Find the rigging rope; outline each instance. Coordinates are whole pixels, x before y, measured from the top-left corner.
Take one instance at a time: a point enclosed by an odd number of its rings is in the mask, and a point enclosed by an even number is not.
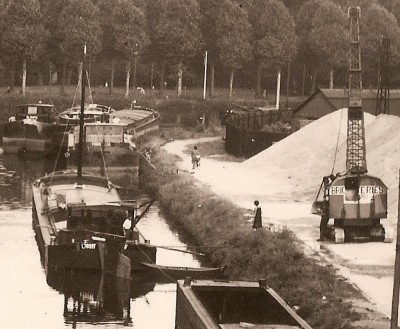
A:
[[[343,109],[342,107],[340,114],[339,126],[336,143],[332,168],[330,175],[333,175],[335,167],[337,155],[338,154],[339,142],[340,137],[341,129],[343,114]],[[315,200],[318,200],[320,194],[323,187],[323,181],[322,181],[318,190]]]
[[[165,277],[172,281],[172,283],[177,283],[177,280],[176,280],[170,276],[164,271],[160,268],[157,268]],[[150,263],[156,265],[148,255],[140,248],[139,244],[136,244],[136,245],[141,253],[147,258]]]
[[[339,141],[341,129],[343,113],[343,108],[341,109],[339,125],[339,129],[337,137],[336,146],[335,150],[333,163],[332,168],[331,175],[333,174],[335,166],[337,154],[338,152]]]
[[[60,156],[63,144],[64,144],[65,137],[67,133],[67,129],[69,126],[70,117],[67,114],[67,123],[66,123],[62,138],[58,151],[55,163],[54,162],[53,172],[55,172]],[[78,92],[81,90],[82,76],[80,76],[78,80],[78,83],[75,91],[74,96],[71,107],[71,109],[75,107],[75,103]],[[92,92],[90,85],[89,76],[87,69],[85,72],[88,84],[89,94],[89,99],[90,103],[93,103],[93,99]],[[105,162],[104,153],[103,155],[103,150],[101,149],[102,158],[106,176],[107,180],[109,180],[109,177],[106,169]],[[52,182],[53,178],[53,176],[50,181],[50,183]],[[96,126],[97,130],[98,130],[97,124]]]
[[[66,123],[62,138],[61,142],[59,146],[57,156],[54,164],[53,171],[54,173],[56,170],[56,169],[58,162],[60,158],[60,154],[64,143],[65,137],[67,133],[67,128],[69,127],[69,123],[70,117],[71,116],[67,115],[67,123]],[[75,93],[71,108],[74,106],[76,91],[75,92]],[[51,183],[53,179],[53,177],[52,175],[50,182]],[[80,79],[78,82],[78,88],[80,84]],[[65,153],[68,153],[68,149],[67,152]]]
[[[109,177],[105,160],[104,152],[103,147],[102,141],[100,144],[100,151],[102,159],[104,169],[104,173],[107,179],[107,181],[109,181]],[[97,137],[99,137],[99,131],[97,123],[97,120],[96,123],[96,127]],[[104,139],[103,140],[105,143]]]
[[[86,71],[86,75],[88,84],[89,93],[88,100],[89,100],[89,104],[93,104],[93,99],[92,92],[90,84],[89,73],[90,72]]]

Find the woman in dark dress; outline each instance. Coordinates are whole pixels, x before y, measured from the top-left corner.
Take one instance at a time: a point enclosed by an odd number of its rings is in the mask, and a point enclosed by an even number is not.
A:
[[[254,220],[252,228],[255,229],[261,228],[262,226],[262,213],[260,205],[258,200],[256,200],[254,201],[255,209],[254,208],[255,215]]]

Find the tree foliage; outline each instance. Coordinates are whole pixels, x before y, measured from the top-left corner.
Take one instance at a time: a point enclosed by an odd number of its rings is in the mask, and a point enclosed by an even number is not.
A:
[[[189,0],[185,1],[175,0],[165,0],[161,1],[158,0],[149,2],[147,10],[148,14],[148,19],[150,39],[149,54],[159,62],[164,61],[171,61],[175,63],[181,62],[194,56],[201,46],[199,22],[200,18],[199,6],[196,0]]]
[[[243,67],[244,63],[250,61],[251,57],[251,45],[250,41],[251,37],[251,27],[248,18],[247,12],[239,5],[230,0],[222,0],[220,14],[216,23],[216,43],[220,56],[221,61],[227,68],[236,69]]]
[[[123,54],[125,59],[131,59],[135,52],[137,52],[141,49],[145,48],[148,44],[148,37],[146,31],[146,20],[144,12],[139,8],[134,5],[130,0],[118,0],[112,14],[112,21],[113,37],[115,41],[115,49]]]
[[[346,15],[339,6],[331,2],[323,1],[315,12],[310,33],[310,41],[314,46],[313,48],[316,55],[321,59],[320,63],[328,65],[330,67],[335,68],[347,65],[348,61],[349,36],[348,31],[348,20]]]
[[[91,0],[67,0],[67,3],[60,14],[57,24],[57,31],[61,41],[61,49],[64,55],[70,58],[79,58],[84,44],[86,44],[89,53],[96,54],[100,52],[101,48],[101,36],[102,32],[100,24],[100,12],[98,6],[94,5]]]
[[[364,63],[371,68],[377,68],[378,66],[380,55],[380,49],[382,36],[388,37],[390,44],[390,59],[393,64],[398,64],[400,60],[400,29],[397,23],[395,16],[387,11],[384,7],[373,3],[371,6],[366,7],[364,11],[361,12],[361,29],[362,35],[361,44]]]
[[[296,18],[296,31],[298,38],[298,47],[299,55],[306,64],[311,65],[318,62],[317,59],[318,55],[315,49],[313,42],[313,24],[315,12],[317,11],[320,6],[321,2],[320,0],[309,0],[303,4],[298,11]]]
[[[289,58],[293,59],[296,53],[296,38],[294,21],[289,11],[281,1],[277,0],[254,0],[252,9],[250,14],[253,29],[254,43],[254,56],[261,62],[279,66],[285,64]]]
[[[36,58],[47,41],[48,33],[43,24],[42,14],[39,1],[37,0],[13,0],[2,2],[1,25],[0,29],[1,33],[0,44],[1,51],[6,57],[19,58],[25,57],[28,58]]]
[[[202,37],[203,42],[202,43],[210,54],[215,60],[217,47],[216,45],[217,41],[216,34],[216,23],[219,15],[220,9],[220,0],[199,0],[199,2],[201,13],[200,26]]]
[[[36,62],[35,74],[44,75],[54,63],[60,72],[72,69],[63,64],[78,60],[85,42],[91,55],[101,52],[101,56],[92,57],[92,64],[102,69],[100,61],[112,61],[114,70],[121,70],[121,61],[125,61],[134,53],[140,50],[143,72],[151,70],[144,65],[151,63],[159,63],[160,74],[155,77],[163,85],[165,73],[170,74],[168,80],[176,77],[175,69],[181,72],[185,69],[195,75],[193,81],[200,81],[202,56],[207,49],[211,65],[210,74],[221,82],[227,70],[232,74],[238,71],[243,85],[247,85],[253,74],[259,76],[263,65],[275,70],[291,59],[293,73],[299,77],[300,71],[298,67],[313,69],[313,77],[319,73],[326,73],[326,67],[341,73],[347,67],[348,35],[348,23],[345,18],[348,6],[361,6],[361,43],[363,59],[363,76],[371,85],[375,85],[382,35],[389,39],[391,65],[400,66],[400,40],[399,35],[400,1],[385,0],[184,0],[0,0],[0,60],[6,70],[25,57]],[[120,72],[115,72],[111,80],[121,77]],[[98,72],[97,77],[104,76],[104,72]],[[301,74],[305,77],[305,69]]]

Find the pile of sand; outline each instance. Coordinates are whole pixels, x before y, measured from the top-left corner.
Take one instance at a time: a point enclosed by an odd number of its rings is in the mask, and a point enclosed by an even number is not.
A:
[[[268,195],[272,198],[276,195],[280,198],[303,200],[314,200],[323,176],[333,173],[345,172],[346,137],[347,131],[347,109],[340,109],[313,122],[262,152],[240,164],[241,172],[247,172],[254,194]],[[400,164],[400,117],[387,115],[374,116],[365,112],[365,128],[367,155],[367,162],[368,174],[379,177],[389,187],[389,217],[397,216],[398,182],[398,175]]]

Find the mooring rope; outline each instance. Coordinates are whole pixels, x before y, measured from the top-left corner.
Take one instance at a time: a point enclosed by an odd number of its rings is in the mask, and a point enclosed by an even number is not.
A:
[[[172,281],[171,283],[177,283],[177,280],[176,280],[170,276],[163,270],[161,268],[157,267],[157,268],[164,276]],[[150,263],[156,265],[148,255],[140,248],[139,244],[137,244],[137,246],[140,252],[148,259]]]

